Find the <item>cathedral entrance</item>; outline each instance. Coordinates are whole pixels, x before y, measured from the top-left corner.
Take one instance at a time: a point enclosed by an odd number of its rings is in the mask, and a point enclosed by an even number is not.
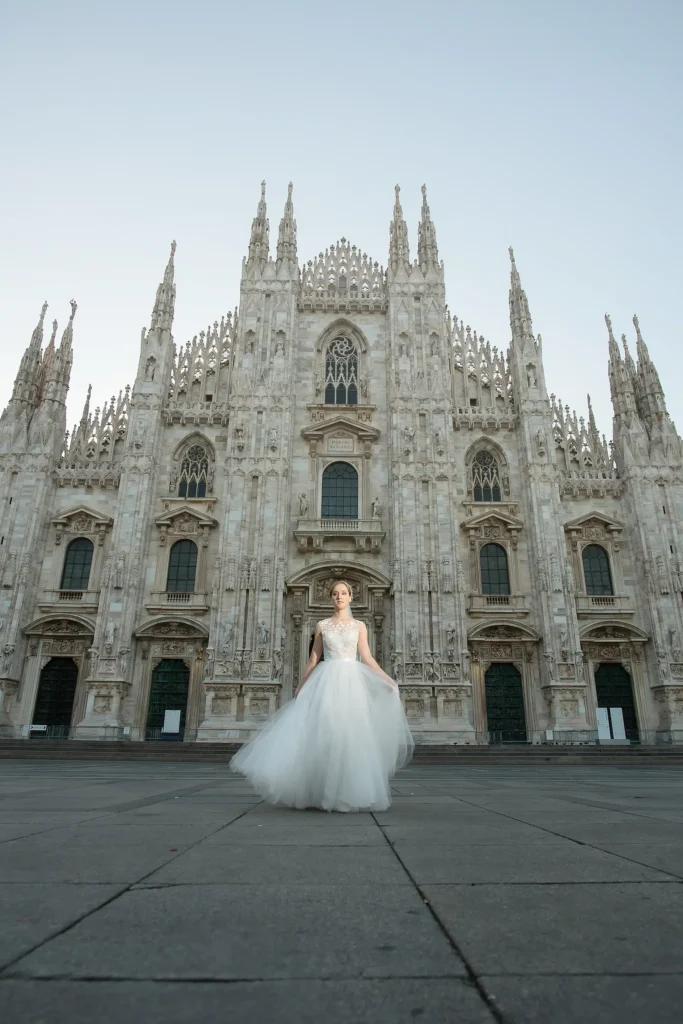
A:
[[[33,717],[33,726],[41,728],[31,728],[31,738],[67,739],[70,731],[78,674],[78,666],[72,658],[55,657],[50,659],[41,671],[37,697]]]
[[[190,671],[187,665],[181,659],[164,659],[153,669],[145,735],[146,740],[183,740],[189,689]]]
[[[615,724],[612,709],[621,709],[626,738],[632,742],[639,742],[639,732],[631,677],[621,663],[601,663],[595,671],[595,680],[597,700],[597,707],[608,709],[611,730]]]
[[[490,743],[527,743],[527,732],[522,680],[521,674],[513,663],[493,663],[485,672],[485,690],[487,723]]]

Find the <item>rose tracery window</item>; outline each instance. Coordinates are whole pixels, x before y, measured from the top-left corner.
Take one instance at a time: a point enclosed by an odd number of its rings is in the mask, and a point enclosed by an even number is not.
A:
[[[186,452],[182,461],[178,489],[178,495],[182,498],[205,498],[207,489],[207,481],[209,470],[209,458],[206,450],[201,444],[193,444]]]
[[[500,472],[498,462],[490,451],[485,449],[477,453],[471,463],[473,499],[476,502],[501,502]]]
[[[358,355],[356,345],[349,339],[341,337],[332,340],[327,349],[325,359],[325,405],[356,405],[358,401]]]

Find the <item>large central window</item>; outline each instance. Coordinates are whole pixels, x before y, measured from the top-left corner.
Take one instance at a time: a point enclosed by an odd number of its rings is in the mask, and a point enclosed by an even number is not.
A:
[[[358,474],[353,466],[344,462],[334,462],[324,470],[322,480],[322,494],[321,519],[358,519]]]
[[[358,401],[358,355],[356,345],[349,339],[341,337],[332,340],[327,349],[325,359],[325,404],[332,405],[356,405]]]
[[[178,490],[179,498],[202,498],[206,496],[209,461],[205,448],[199,444],[193,444],[187,451],[182,461]]]

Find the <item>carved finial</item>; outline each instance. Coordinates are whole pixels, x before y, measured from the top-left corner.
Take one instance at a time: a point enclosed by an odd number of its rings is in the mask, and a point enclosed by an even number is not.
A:
[[[515,260],[514,251],[511,245],[508,249],[509,255],[509,257],[513,265],[515,264]]]
[[[605,321],[608,331],[610,341],[614,341],[611,316],[607,313],[605,313],[604,316]]]
[[[71,312],[70,320],[73,321],[76,314],[77,308],[77,302],[73,299],[70,300]]]
[[[55,340],[58,327],[58,322],[55,318],[52,323],[52,334],[50,340],[49,345],[54,345]]]
[[[421,186],[422,197],[423,195],[423,199],[426,203],[426,183]]]
[[[395,187],[395,199],[398,204],[399,201],[400,189],[400,185],[396,184]]]
[[[177,244],[175,240],[173,240],[171,244],[171,248],[170,252],[172,258],[174,255],[176,250]]]
[[[640,329],[639,321],[638,317],[635,313],[633,316],[633,323],[635,327],[638,340],[642,341],[642,337]]]
[[[44,320],[48,307],[47,301],[45,301],[42,307],[40,316],[39,321],[42,326]]]
[[[288,200],[291,201],[292,199],[293,188],[293,184],[291,181],[288,185]]]

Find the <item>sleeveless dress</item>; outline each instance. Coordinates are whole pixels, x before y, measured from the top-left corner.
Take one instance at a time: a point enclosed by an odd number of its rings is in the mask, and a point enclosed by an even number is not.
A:
[[[232,758],[230,767],[248,778],[259,794],[269,802],[300,809],[314,807],[330,811],[385,810],[391,803],[389,779],[412,755],[414,744],[397,690],[357,659],[359,624],[356,620],[335,623],[327,619],[320,622],[325,659],[315,667],[296,699],[290,701],[266,722],[261,731]]]

